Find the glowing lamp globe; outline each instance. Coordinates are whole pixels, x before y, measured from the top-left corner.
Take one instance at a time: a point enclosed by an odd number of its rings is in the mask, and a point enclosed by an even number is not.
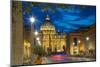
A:
[[[34,23],[35,22],[35,18],[34,17],[30,17],[30,19],[29,19],[31,23]]]

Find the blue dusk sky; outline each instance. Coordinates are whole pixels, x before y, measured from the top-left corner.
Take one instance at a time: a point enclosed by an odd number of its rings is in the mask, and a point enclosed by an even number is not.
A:
[[[30,28],[31,23],[29,19],[29,18],[33,16],[35,18],[34,27],[35,30],[39,31],[40,27],[44,22],[45,24],[45,19],[47,15],[51,18],[50,19],[51,23],[55,26],[56,31],[64,32],[69,33],[67,32],[72,32],[81,28],[88,27],[96,23],[96,7],[94,6],[78,5],[70,4],[57,4],[51,3],[53,4],[49,3],[38,3],[26,2],[22,2],[23,19],[24,27],[28,28],[29,26]]]

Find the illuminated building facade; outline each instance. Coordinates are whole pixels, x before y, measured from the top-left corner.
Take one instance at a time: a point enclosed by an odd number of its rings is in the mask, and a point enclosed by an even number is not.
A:
[[[58,34],[55,29],[55,27],[51,24],[50,19],[47,15],[46,20],[46,22],[41,26],[40,30],[42,35],[42,40],[41,38],[42,42],[41,40],[42,46],[45,50],[48,54],[48,51],[53,52],[60,52],[64,51],[64,49],[66,46],[66,35],[63,33]]]
[[[78,31],[71,33],[70,34],[70,54],[73,55],[87,56],[95,57],[96,46],[95,48],[96,44],[96,39],[95,41],[96,37],[96,27],[94,23],[93,25],[88,27],[84,29],[79,29]]]

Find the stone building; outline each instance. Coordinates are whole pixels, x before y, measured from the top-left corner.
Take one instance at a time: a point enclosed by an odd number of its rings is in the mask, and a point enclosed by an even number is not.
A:
[[[67,34],[63,33],[58,34],[55,29],[55,28],[50,21],[50,19],[47,15],[46,20],[42,26],[41,24],[40,31],[42,33],[40,33],[42,36],[41,42],[43,47],[47,53],[49,48],[51,49],[51,52],[56,52],[54,51],[59,52],[60,52],[64,51],[64,47],[68,47],[66,45],[66,35]]]
[[[70,40],[70,53],[71,55],[75,55],[88,56],[94,56],[95,57],[96,46],[95,48],[96,44],[96,28],[95,24],[92,25],[86,28],[82,28],[78,30],[75,32],[73,32],[69,34]]]

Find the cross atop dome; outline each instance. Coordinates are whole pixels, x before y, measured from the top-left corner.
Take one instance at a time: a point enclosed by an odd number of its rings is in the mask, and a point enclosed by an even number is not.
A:
[[[46,15],[46,20],[50,20],[50,19],[49,15]]]

